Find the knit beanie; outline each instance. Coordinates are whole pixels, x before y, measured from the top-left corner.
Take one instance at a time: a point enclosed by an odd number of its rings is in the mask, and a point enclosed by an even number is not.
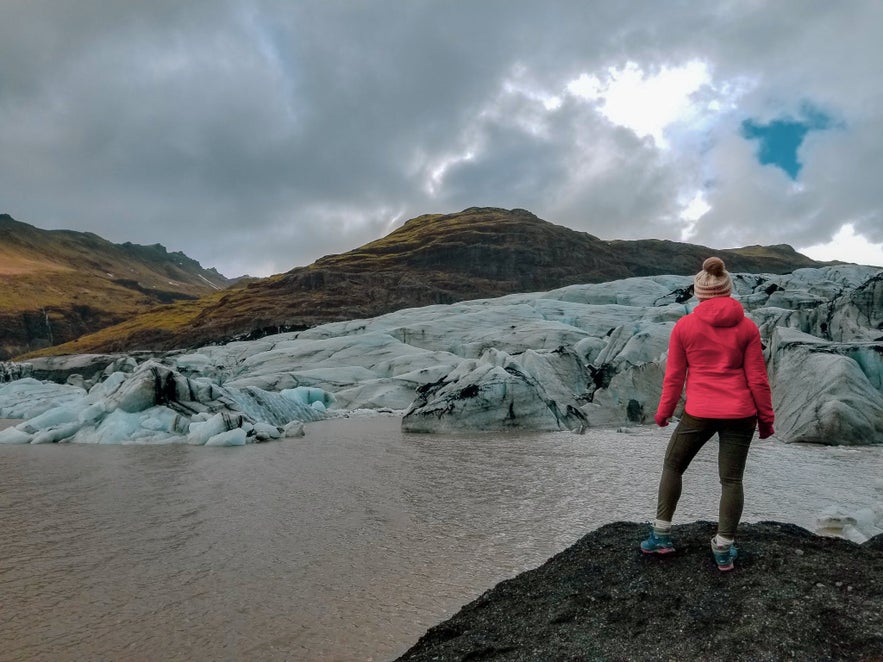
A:
[[[731,295],[733,285],[730,275],[726,270],[724,262],[719,257],[709,257],[703,263],[702,270],[694,278],[694,293],[697,298],[704,299],[727,296]]]

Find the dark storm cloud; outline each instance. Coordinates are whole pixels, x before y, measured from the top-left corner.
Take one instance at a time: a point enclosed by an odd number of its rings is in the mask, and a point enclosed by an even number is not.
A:
[[[160,242],[232,275],[281,271],[377,238],[411,216],[481,205],[527,208],[544,218],[604,237],[678,237],[689,232],[680,214],[687,199],[701,189],[712,208],[696,225],[692,237],[707,244],[825,242],[844,222],[882,242],[881,197],[870,175],[880,169],[881,90],[862,82],[882,73],[874,25],[881,23],[879,6],[869,3],[667,3],[549,2],[334,1],[47,2],[5,1],[0,13],[0,209],[39,226],[93,231],[115,241]],[[568,94],[568,83],[584,74],[604,79],[633,61],[647,76],[697,60],[706,63],[714,80],[694,92],[701,116],[668,123],[666,147],[606,114],[604,101]],[[809,102],[842,119],[846,129],[803,141],[799,190],[766,171],[738,131],[742,121],[768,122]]]

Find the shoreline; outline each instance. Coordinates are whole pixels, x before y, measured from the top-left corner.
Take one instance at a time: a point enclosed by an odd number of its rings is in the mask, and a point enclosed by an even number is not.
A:
[[[498,583],[446,620],[428,629],[396,662],[424,662],[480,658],[518,662],[539,659],[631,660],[636,659],[725,659],[724,650],[740,650],[740,659],[815,659],[876,660],[883,651],[883,613],[878,608],[882,590],[876,579],[883,568],[883,534],[863,545],[841,539],[818,536],[794,524],[772,521],[742,525],[739,539],[744,542],[732,572],[722,574],[715,565],[706,542],[715,530],[715,523],[700,520],[674,527],[678,542],[676,552],[663,558],[642,555],[635,544],[646,534],[646,524],[620,521],[598,527],[538,567]],[[665,607],[647,610],[647,604]],[[681,633],[667,638],[666,632]]]
[[[0,431],[10,427],[13,427],[24,421],[26,419],[16,419],[0,418]]]

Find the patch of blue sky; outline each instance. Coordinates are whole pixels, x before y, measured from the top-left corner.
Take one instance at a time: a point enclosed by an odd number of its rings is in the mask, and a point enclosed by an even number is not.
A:
[[[744,120],[741,127],[742,136],[749,140],[757,140],[759,144],[757,155],[758,161],[763,165],[773,165],[783,170],[792,180],[796,180],[803,165],[798,159],[798,150],[807,134],[811,131],[828,130],[836,125],[830,115],[805,102],[801,107],[799,118],[784,117],[762,124],[752,119]]]

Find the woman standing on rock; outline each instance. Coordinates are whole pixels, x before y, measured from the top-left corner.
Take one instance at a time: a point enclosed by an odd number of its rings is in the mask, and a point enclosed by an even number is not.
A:
[[[773,435],[774,413],[758,327],[744,315],[742,304],[732,297],[732,280],[721,258],[711,257],[704,261],[702,270],[694,277],[694,294],[701,301],[693,312],[680,319],[672,330],[662,393],[654,421],[663,428],[674,413],[686,380],[686,400],[684,413],[668,444],[658,494],[657,515],[649,538],[639,545],[645,554],[674,552],[671,536],[671,523],[681,492],[683,474],[702,446],[717,432],[719,440],[718,464],[721,487],[718,529],[710,543],[719,570],[731,570],[737,553],[734,541],[744,502],[742,479],[750,443],[757,425],[760,439]]]

